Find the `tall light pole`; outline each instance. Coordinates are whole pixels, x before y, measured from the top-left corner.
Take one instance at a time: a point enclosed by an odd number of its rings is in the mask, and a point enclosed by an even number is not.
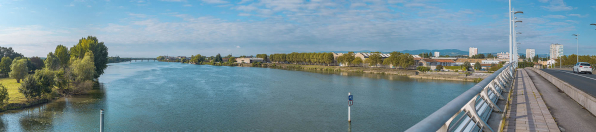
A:
[[[512,34],[513,36],[512,27],[512,16],[511,12],[512,14],[511,4],[511,0],[509,0],[509,8],[508,12],[509,16],[509,30],[510,28],[509,35],[509,53],[512,54],[513,52],[513,46],[512,37],[513,39]],[[510,63],[514,63],[513,62],[512,56],[509,57]]]
[[[514,15],[518,13],[522,13],[523,15],[523,11],[515,11],[511,10],[511,3],[510,5],[510,23],[511,23],[510,25],[512,29],[511,33],[512,35],[512,51],[510,53],[510,58],[512,58],[512,60],[517,62],[518,59],[517,58],[516,38],[515,23],[519,22],[521,23],[522,21],[517,20],[513,20],[517,18]],[[511,18],[512,16],[513,18],[512,20]],[[514,14],[511,14],[512,13]]]
[[[580,34],[573,34],[573,36],[576,36],[577,44],[577,59],[576,63],[580,62],[579,61],[579,39],[578,39]]]

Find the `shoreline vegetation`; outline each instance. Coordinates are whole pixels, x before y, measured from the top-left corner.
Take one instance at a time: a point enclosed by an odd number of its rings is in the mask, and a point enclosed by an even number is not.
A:
[[[430,70],[428,67],[419,66],[414,71],[412,67],[416,64],[411,54],[396,52],[392,52],[388,58],[382,59],[379,52],[373,52],[372,55],[364,60],[358,57],[354,57],[353,51],[339,56],[334,56],[334,53],[293,53],[289,54],[274,54],[270,55],[262,54],[257,54],[256,58],[259,58],[263,61],[258,61],[251,63],[237,63],[235,58],[254,58],[251,56],[244,56],[234,57],[230,55],[223,57],[219,54],[209,57],[203,56],[199,54],[191,56],[190,58],[180,56],[176,57],[160,56],[155,59],[161,62],[175,62],[202,65],[225,66],[254,67],[271,68],[289,70],[314,71],[319,71],[343,73],[359,73],[376,74],[397,75],[406,76],[410,78],[417,79],[447,80],[454,81],[479,82],[487,76],[479,75],[472,75],[472,72],[462,70],[463,68],[460,69],[461,72],[438,72]],[[345,66],[338,66],[339,63]]]
[[[43,59],[39,57],[24,57],[22,54],[14,52],[11,48],[0,47],[7,50],[0,51],[0,78],[0,112],[11,110],[18,110],[36,106],[51,102],[62,97],[68,97],[76,95],[87,95],[99,85],[97,78],[102,74],[107,67],[108,59],[108,48],[94,36],[90,36],[80,39],[78,43],[69,48],[59,44],[53,52],[48,53],[47,57]]]

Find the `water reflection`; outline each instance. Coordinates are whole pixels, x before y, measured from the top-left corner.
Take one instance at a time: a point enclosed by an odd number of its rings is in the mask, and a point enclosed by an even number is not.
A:
[[[5,130],[18,131],[48,131],[55,130],[55,122],[57,121],[61,122],[61,120],[56,120],[57,117],[69,116],[64,114],[65,112],[80,111],[85,111],[89,109],[95,109],[95,107],[89,107],[92,106],[98,106],[105,94],[103,87],[103,84],[96,84],[92,90],[86,95],[79,95],[63,98],[58,99],[46,104],[35,106],[21,110],[17,110],[7,111],[2,114],[2,119],[0,123],[0,130],[5,131]],[[6,127],[5,121],[14,126]],[[18,126],[13,122],[18,121]],[[99,106],[105,106],[105,104],[101,105],[101,103]],[[80,119],[83,120],[89,120],[87,119]],[[75,121],[71,120],[70,122]]]

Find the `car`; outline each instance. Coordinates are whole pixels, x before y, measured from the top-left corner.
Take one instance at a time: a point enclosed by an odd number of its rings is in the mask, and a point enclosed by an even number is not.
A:
[[[573,68],[573,72],[576,73],[587,73],[592,74],[592,70],[593,70],[590,64],[586,62],[579,62],[575,64]]]

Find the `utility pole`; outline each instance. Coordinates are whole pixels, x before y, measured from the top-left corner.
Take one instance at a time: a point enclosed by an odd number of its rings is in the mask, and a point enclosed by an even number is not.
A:
[[[577,50],[577,57],[576,55],[577,59],[576,63],[579,63],[579,35],[581,34],[573,34],[573,36],[576,36],[577,44],[577,48],[576,46]]]
[[[510,28],[509,33],[510,33],[509,36],[509,53],[512,54],[513,52],[512,34],[512,17],[511,19],[512,13],[511,4],[511,0],[509,0],[509,8],[508,12],[509,16],[509,30]],[[511,55],[509,58],[511,64],[512,62],[513,64],[513,59]]]

